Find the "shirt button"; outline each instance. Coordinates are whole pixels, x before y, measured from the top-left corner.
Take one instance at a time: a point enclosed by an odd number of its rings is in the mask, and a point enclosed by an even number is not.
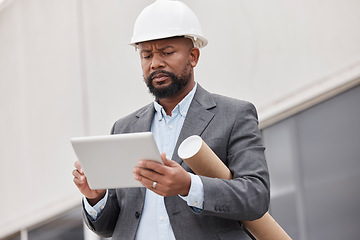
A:
[[[198,204],[198,202],[196,201],[192,204],[195,206],[199,205]]]
[[[103,205],[101,205],[100,209],[103,210],[105,206]]]
[[[161,215],[159,218],[160,221],[163,221],[164,219],[163,215],[162,217]]]
[[[173,129],[173,125],[169,125],[169,129],[172,130]]]
[[[97,215],[98,214],[94,211],[89,212],[93,215]]]

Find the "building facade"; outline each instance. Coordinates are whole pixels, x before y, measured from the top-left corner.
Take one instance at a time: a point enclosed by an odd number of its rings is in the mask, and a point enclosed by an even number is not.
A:
[[[270,212],[294,239],[353,239],[356,235],[357,215],[360,209],[356,204],[360,199],[360,191],[356,184],[360,182],[359,124],[360,44],[360,2],[351,0],[313,1],[241,1],[237,0],[215,1],[184,1],[198,15],[209,43],[201,52],[200,61],[195,71],[195,80],[210,91],[253,102],[257,108],[270,171],[272,188]],[[128,44],[136,17],[152,0],[127,1],[43,0],[2,0],[0,4],[0,171],[1,187],[5,190],[0,202],[4,206],[0,223],[0,239],[98,239],[83,226],[80,212],[81,196],[73,183],[71,174],[76,157],[69,142],[72,137],[108,134],[114,121],[153,100],[143,81],[138,54]]]

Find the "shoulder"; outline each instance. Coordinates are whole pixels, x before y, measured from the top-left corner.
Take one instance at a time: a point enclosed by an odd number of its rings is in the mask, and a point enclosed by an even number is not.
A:
[[[213,93],[211,93],[212,96],[215,102],[220,105],[227,105],[231,107],[240,108],[250,109],[254,108],[255,110],[255,107],[251,102],[244,100],[234,98],[226,96]]]
[[[115,122],[112,128],[111,133],[129,133],[130,131],[130,125],[142,116],[146,115],[147,114],[153,114],[154,110],[153,103],[149,103],[149,104],[119,119]]]
[[[231,113],[248,112],[252,114],[253,115],[257,116],[257,112],[256,108],[253,103],[252,103],[248,101],[239,99],[218,94],[209,92],[200,86],[197,92],[197,96],[195,98],[200,104],[204,106],[208,106],[208,110],[209,109],[213,109],[213,111],[218,111],[230,114]]]
[[[215,111],[219,114],[224,117],[225,115],[229,120],[232,119],[236,119],[236,121],[240,121],[243,125],[244,122],[248,122],[250,120],[251,123],[253,120],[256,125],[258,124],[258,116],[256,108],[251,102],[225,96],[216,94],[212,94],[215,102],[216,102],[216,108],[213,110]]]

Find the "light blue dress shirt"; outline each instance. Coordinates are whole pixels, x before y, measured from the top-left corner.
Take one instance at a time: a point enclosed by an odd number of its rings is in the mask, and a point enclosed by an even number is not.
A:
[[[157,144],[160,153],[165,152],[168,159],[171,159],[178,138],[181,130],[190,105],[195,93],[197,87],[197,83],[192,90],[173,110],[171,116],[167,115],[165,111],[161,105],[154,100],[154,106],[156,111],[152,122],[151,131]],[[141,217],[135,240],[175,240],[174,234],[167,213],[164,202],[164,197],[159,195],[148,189],[146,189],[146,193],[143,211]],[[189,206],[193,208],[195,212],[200,212],[203,206],[204,196],[203,186],[201,180],[198,176],[189,173],[191,177],[191,185],[188,197],[180,196]],[[106,203],[108,195],[107,191],[105,197],[94,206],[92,208],[84,196],[84,205],[87,212],[92,219],[96,220],[101,213]]]

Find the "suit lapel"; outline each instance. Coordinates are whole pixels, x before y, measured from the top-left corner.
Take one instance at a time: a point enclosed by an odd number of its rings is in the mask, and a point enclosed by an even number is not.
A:
[[[201,135],[213,118],[215,114],[209,110],[217,106],[216,105],[210,93],[205,90],[198,84],[197,89],[188,111],[182,128],[175,147],[172,159],[182,165],[188,172],[190,169],[185,163],[183,164],[183,160],[178,157],[177,150],[180,144],[188,137],[192,135]],[[136,114],[136,119],[130,124],[130,128],[131,132],[142,132],[151,131],[151,125],[154,117],[155,111],[153,104],[153,102],[145,107]],[[167,207],[167,210],[171,212],[171,214],[181,211],[180,204],[174,204],[180,199],[177,197],[165,197],[165,203]],[[144,199],[146,193],[146,189],[142,187],[140,190]],[[171,202],[170,199],[175,199]],[[142,200],[142,205],[144,202]],[[168,209],[172,209],[171,211]]]
[[[197,89],[188,111],[182,128],[175,147],[172,159],[182,165],[183,160],[178,157],[177,150],[180,144],[188,137],[192,135],[201,135],[214,116],[214,113],[209,110],[217,106],[213,99],[210,93],[205,90],[198,83]],[[131,132],[142,132],[151,131],[151,125],[154,117],[155,111],[153,104],[153,102],[145,107],[136,114],[136,120],[131,123],[130,126]],[[188,170],[186,165],[183,166]]]
[[[190,106],[174,150],[173,154],[172,159],[182,165],[187,172],[192,170],[187,166],[183,160],[178,157],[177,151],[180,144],[188,137],[192,135],[201,135],[216,114],[209,110],[217,106],[213,99],[210,93],[205,90],[198,84],[196,92]],[[169,216],[170,216],[179,212],[182,210],[182,206],[183,200],[181,200],[176,196],[172,197],[165,197],[165,203]]]
[[[136,120],[134,121],[130,124],[130,128],[131,132],[146,132],[151,131],[151,126],[155,112],[155,110],[152,102],[151,104],[149,104],[136,114]]]
[[[183,160],[178,157],[177,150],[180,144],[188,137],[192,135],[198,135],[200,136],[205,129],[213,118],[215,114],[208,110],[216,106],[216,105],[212,98],[211,94],[205,90],[198,84],[197,89],[189,109],[186,117],[181,131],[175,147],[172,159],[182,165]]]

